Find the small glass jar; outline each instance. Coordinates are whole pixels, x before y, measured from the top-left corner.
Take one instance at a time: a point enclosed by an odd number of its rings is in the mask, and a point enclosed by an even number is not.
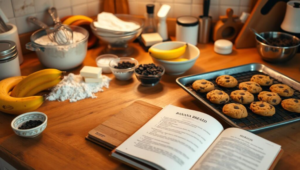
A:
[[[13,41],[5,40],[1,40],[0,43],[0,80],[10,77],[16,76],[20,76],[21,74],[19,63],[18,54],[17,50],[16,45]]]

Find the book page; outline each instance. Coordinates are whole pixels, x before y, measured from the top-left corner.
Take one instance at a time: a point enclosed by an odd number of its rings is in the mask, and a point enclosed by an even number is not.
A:
[[[222,125],[214,118],[204,113],[178,107],[172,105],[168,105],[150,120],[141,128],[118,147],[116,149],[116,153],[119,153],[133,156],[141,159],[144,163],[148,161],[158,165],[163,168],[175,170],[190,169],[193,165],[223,130]],[[114,157],[114,152],[111,156]]]
[[[250,132],[241,129],[235,128],[229,128],[224,130],[214,143],[200,159],[195,165],[192,169],[195,170],[221,169],[224,170],[267,170],[270,166],[278,154],[281,149],[281,146],[265,139]]]

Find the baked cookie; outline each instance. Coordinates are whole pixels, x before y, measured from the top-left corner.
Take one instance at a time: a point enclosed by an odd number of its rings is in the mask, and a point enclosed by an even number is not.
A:
[[[254,97],[253,94],[245,90],[236,90],[232,91],[230,95],[231,99],[232,99],[237,102],[243,104],[249,104],[254,101]]]
[[[208,92],[214,89],[215,89],[214,84],[211,82],[207,80],[203,79],[199,80],[197,80],[193,82],[192,87],[195,91],[202,93]]]
[[[269,76],[265,75],[257,74],[258,75],[253,75],[250,80],[251,81],[255,82],[262,86],[269,86],[273,84],[273,78],[272,80]]]
[[[273,105],[277,105],[281,102],[281,98],[280,97],[277,93],[273,92],[265,91],[263,91],[258,94],[258,99],[261,101],[263,101]]]
[[[237,79],[232,76],[228,75],[220,75],[222,76],[218,76],[216,79],[216,83],[220,86],[228,88],[231,88],[237,86],[238,83]]]
[[[293,96],[294,92],[294,90],[290,87],[288,85],[282,84],[275,84],[271,86],[270,89],[273,93],[274,92],[283,97],[289,97]]]
[[[218,104],[224,104],[228,102],[229,100],[229,95],[225,92],[221,90],[216,90],[218,89],[214,90],[213,90],[207,93],[207,95],[206,95],[208,100],[213,103]]]
[[[225,104],[223,108],[222,107],[222,112],[226,115],[233,118],[239,119],[247,117],[248,115],[247,109],[242,104],[234,103],[228,103],[230,104]]]
[[[260,85],[258,83],[249,81],[247,82],[243,82],[239,84],[239,89],[244,90],[246,90],[250,92],[251,93],[258,93],[262,91],[262,89]]]
[[[284,109],[288,111],[293,112],[300,113],[300,100],[298,99],[292,98],[288,98],[290,99],[286,99],[282,100],[281,104]]]
[[[251,109],[253,113],[263,116],[273,116],[275,113],[275,107],[272,105],[266,102],[262,101],[256,101],[251,103],[250,108]]]

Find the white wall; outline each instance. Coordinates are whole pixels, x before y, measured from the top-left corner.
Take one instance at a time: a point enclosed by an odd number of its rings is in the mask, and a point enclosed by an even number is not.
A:
[[[27,23],[26,18],[29,16],[35,16],[49,25],[53,24],[52,20],[49,15],[45,10],[53,6],[57,8],[60,18],[70,15],[79,15],[93,16],[97,15],[100,11],[101,0],[0,0],[0,7],[8,17],[11,23],[17,25],[19,34],[28,32],[36,30],[38,27],[30,23]],[[144,15],[146,12],[146,4],[154,2],[156,13],[162,4],[167,4],[171,6],[171,9],[167,17],[177,18],[176,17],[184,15],[190,15],[198,17],[198,16],[203,14],[203,0],[128,0],[131,14],[140,15]],[[255,0],[211,0],[211,3],[209,13],[213,18],[213,20],[217,21],[220,15],[225,15],[227,8],[232,8],[235,15],[239,15],[243,12],[250,12],[251,5]]]

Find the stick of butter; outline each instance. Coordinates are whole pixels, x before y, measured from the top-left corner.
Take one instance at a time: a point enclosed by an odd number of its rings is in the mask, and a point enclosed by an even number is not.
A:
[[[102,81],[102,76],[101,75],[97,78],[92,78],[84,77],[84,81],[87,83],[101,83]]]
[[[98,78],[100,77],[102,73],[102,69],[98,67],[86,66],[84,66],[80,71],[80,75],[84,77],[91,78]]]

